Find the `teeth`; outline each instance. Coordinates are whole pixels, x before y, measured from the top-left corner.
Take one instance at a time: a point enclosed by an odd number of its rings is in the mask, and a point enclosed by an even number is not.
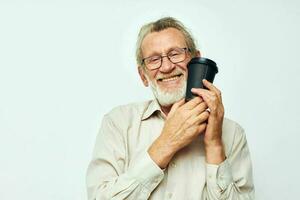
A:
[[[163,82],[171,81],[175,80],[179,78],[179,76],[173,76],[175,77],[165,78],[167,79],[162,79]]]

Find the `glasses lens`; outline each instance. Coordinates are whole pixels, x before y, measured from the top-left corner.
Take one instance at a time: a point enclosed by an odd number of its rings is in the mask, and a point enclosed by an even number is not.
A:
[[[155,69],[160,67],[161,63],[161,57],[159,56],[154,56],[150,57],[144,60],[146,66],[150,69]]]
[[[179,49],[175,49],[169,52],[168,55],[169,58],[171,62],[175,63],[182,62],[184,59],[185,61],[186,56],[185,49],[181,49],[177,48]]]
[[[186,59],[186,48],[178,48],[171,50],[167,55],[170,61],[175,64],[183,61]],[[147,68],[151,70],[159,68],[161,66],[162,58],[163,57],[167,57],[165,56],[161,56],[155,55],[157,56],[152,56],[144,59],[144,62]]]

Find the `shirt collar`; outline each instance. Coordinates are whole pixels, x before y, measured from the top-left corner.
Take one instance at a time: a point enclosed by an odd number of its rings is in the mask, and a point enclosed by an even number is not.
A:
[[[159,104],[157,100],[158,99],[155,99],[151,100],[146,109],[145,110],[145,111],[142,117],[142,120],[145,120],[155,113],[157,111],[158,111],[162,114],[163,113]]]

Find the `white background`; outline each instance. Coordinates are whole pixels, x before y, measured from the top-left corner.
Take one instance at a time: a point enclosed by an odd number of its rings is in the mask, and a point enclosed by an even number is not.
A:
[[[134,55],[135,42],[140,26],[147,22],[169,15],[178,18],[190,29],[197,41],[203,56],[215,60],[220,68],[214,84],[222,90],[226,116],[237,121],[245,128],[252,156],[257,199],[268,200],[297,199],[299,193],[300,113],[299,56],[300,38],[300,5],[299,1],[272,0],[268,1],[225,0],[163,1],[154,0],[150,1],[131,0],[127,1],[59,1],[12,1],[0,0],[0,200],[28,199],[33,200],[86,200],[85,175],[88,163],[91,157],[96,135],[103,115],[115,106],[153,98],[150,89],[144,88],[137,74]]]

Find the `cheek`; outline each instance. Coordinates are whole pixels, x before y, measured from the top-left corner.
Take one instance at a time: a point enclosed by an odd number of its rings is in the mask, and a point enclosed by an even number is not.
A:
[[[178,67],[182,72],[184,76],[185,79],[187,79],[188,73],[187,62],[184,62],[186,63],[182,63],[181,65],[178,65]]]
[[[151,71],[150,72],[148,71],[147,73],[150,80],[151,81],[152,80],[156,80],[156,75],[157,77],[158,70],[155,70]]]
[[[180,65],[177,66],[181,69],[179,70],[182,70],[186,75],[188,71],[188,70],[187,66],[188,62],[185,62]]]

